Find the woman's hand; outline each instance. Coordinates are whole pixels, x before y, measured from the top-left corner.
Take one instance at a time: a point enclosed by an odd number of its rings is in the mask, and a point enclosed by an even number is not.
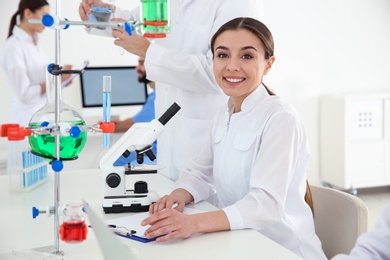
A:
[[[105,8],[112,8],[114,13],[115,11],[115,6],[107,3],[105,3],[101,0],[82,0],[79,6],[79,15],[82,21],[86,21],[88,20],[88,16],[91,12],[91,8],[93,4],[96,6],[102,7]]]
[[[144,235],[148,238],[152,238],[157,237],[156,241],[161,242],[170,240],[176,238],[186,238],[197,232],[196,231],[196,224],[192,222],[194,215],[187,215],[175,209],[170,208],[166,208],[166,209],[158,212],[143,220],[141,223],[142,226],[151,225],[151,227],[146,230]]]
[[[127,51],[142,58],[145,58],[147,49],[150,45],[151,44],[149,40],[139,35],[135,32],[133,31],[132,35],[130,36],[127,32],[122,29],[113,29],[112,32],[112,36],[117,39],[114,42],[114,44],[121,47]],[[115,18],[110,21],[117,22],[123,22],[124,20],[119,18]]]
[[[82,21],[86,21],[88,20],[88,16],[91,12],[91,5],[92,5],[94,1],[92,0],[82,0],[79,6],[79,15]]]
[[[194,200],[192,195],[187,190],[179,188],[175,190],[169,195],[164,196],[158,201],[150,206],[149,209],[151,216],[145,219],[141,223],[142,226],[150,225],[152,226],[145,231],[145,236],[148,238],[158,237],[156,241],[163,242],[175,238],[186,238],[197,232],[195,222],[196,220],[195,215],[187,215],[182,213],[186,204],[191,202]]]
[[[61,77],[61,81],[64,82],[70,78],[72,74],[62,74]],[[72,69],[72,65],[66,64],[68,65],[63,65],[63,68],[61,69],[66,70],[70,70]],[[73,82],[71,81],[69,82],[68,82],[66,86],[68,86]]]
[[[185,205],[190,202],[194,200],[191,194],[187,191],[183,189],[176,189],[169,195],[167,195],[163,197],[155,203],[150,205],[149,210],[150,214],[154,214],[160,211],[167,209],[171,209],[174,207],[176,211],[183,212]]]
[[[173,207],[178,211],[182,212],[184,209],[185,203],[184,198],[180,198],[172,194],[170,195],[166,195],[156,202],[150,205],[149,210],[150,214],[154,214],[160,211],[167,209],[172,209]]]

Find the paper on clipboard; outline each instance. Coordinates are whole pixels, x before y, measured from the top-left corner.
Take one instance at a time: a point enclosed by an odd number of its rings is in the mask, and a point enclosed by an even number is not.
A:
[[[133,230],[137,232],[133,235],[129,236],[124,236],[120,235],[120,236],[131,239],[141,242],[145,243],[150,242],[156,240],[154,239],[149,239],[144,236],[145,231],[150,227],[148,226],[141,226],[141,221],[150,216],[149,212],[145,212],[143,213],[137,213],[133,215],[129,216],[122,217],[109,220],[105,221],[107,225],[114,225],[118,228],[120,227],[124,227],[124,230]],[[185,207],[183,213],[188,215],[193,214],[204,212],[204,211],[199,210],[191,208]]]
[[[79,74],[71,74],[71,76],[61,84],[63,86],[61,87],[66,87],[75,77],[79,76]],[[74,68],[76,70],[83,70],[89,65],[89,61],[87,59],[82,66]]]

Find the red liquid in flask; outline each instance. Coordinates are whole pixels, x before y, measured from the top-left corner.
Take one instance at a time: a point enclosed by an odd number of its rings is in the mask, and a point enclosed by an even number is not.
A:
[[[61,240],[65,242],[72,243],[76,243],[84,241],[86,239],[87,231],[87,227],[85,223],[85,221],[79,221],[75,222],[64,222],[60,227],[59,232]]]

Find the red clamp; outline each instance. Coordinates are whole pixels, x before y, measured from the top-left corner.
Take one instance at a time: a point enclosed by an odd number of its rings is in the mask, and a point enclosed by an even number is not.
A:
[[[153,33],[145,33],[143,36],[146,38],[165,38],[166,36],[166,34],[162,33],[155,34]]]
[[[115,130],[115,123],[111,122],[99,122],[99,126],[103,133],[113,133]]]
[[[168,24],[168,22],[166,21],[150,21],[144,20],[143,23],[144,25],[153,26],[159,26],[159,27],[163,26],[167,26]],[[165,38],[166,36],[166,34],[164,33],[145,33],[143,36],[146,38]]]
[[[150,21],[144,20],[143,23],[144,25],[155,26],[165,26],[169,23],[166,21]]]
[[[31,129],[27,129],[24,127],[20,127],[19,124],[3,124],[5,125],[1,125],[1,137],[8,137],[8,140],[11,141],[16,141],[23,140],[26,136],[30,136],[32,135],[32,131]]]

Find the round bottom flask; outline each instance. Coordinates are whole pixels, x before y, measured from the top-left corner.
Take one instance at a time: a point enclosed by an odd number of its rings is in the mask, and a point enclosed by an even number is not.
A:
[[[70,128],[74,126],[80,126],[85,125],[85,122],[79,113],[73,108],[65,104],[62,99],[62,88],[59,82],[58,93],[59,112],[56,120],[55,87],[55,83],[56,77],[46,71],[46,91],[47,101],[46,105],[37,111],[32,117],[29,123],[29,128],[34,129],[39,128],[43,129],[42,134],[33,135],[29,137],[29,141],[33,154],[49,159],[57,159],[56,152],[56,137],[59,136],[59,154],[60,160],[73,160],[78,158],[78,154],[81,152],[85,145],[87,137],[87,133],[82,131],[76,136],[70,134]]]

